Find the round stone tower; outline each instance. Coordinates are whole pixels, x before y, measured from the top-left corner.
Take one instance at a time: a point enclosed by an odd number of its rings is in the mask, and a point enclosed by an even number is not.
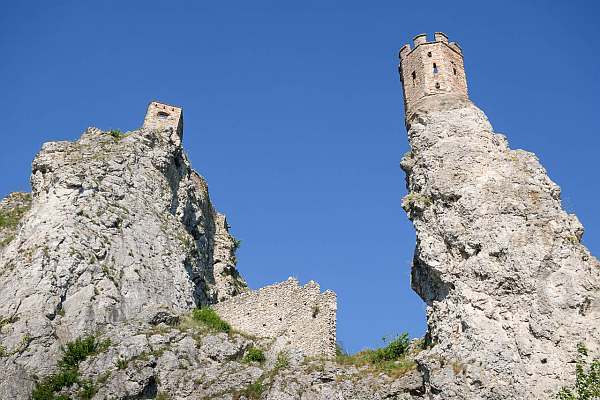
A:
[[[456,42],[449,42],[447,36],[441,32],[435,32],[434,42],[428,42],[426,33],[415,36],[413,40],[414,46],[412,50],[409,44],[404,45],[399,52],[400,61],[399,70],[403,87],[405,110],[407,116],[418,102],[425,97],[441,94],[453,94],[459,97],[468,98],[467,85],[462,50]]]

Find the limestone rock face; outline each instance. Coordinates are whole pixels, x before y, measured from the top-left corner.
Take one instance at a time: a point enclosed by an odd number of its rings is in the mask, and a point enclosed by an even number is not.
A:
[[[339,365],[332,359],[305,358],[277,337],[258,337],[238,332],[218,332],[190,316],[196,306],[226,302],[240,294],[252,294],[236,269],[235,249],[240,245],[229,233],[226,218],[212,208],[205,179],[192,170],[182,149],[180,132],[169,127],[163,130],[143,129],[124,135],[89,128],[78,141],[46,143],[34,160],[31,178],[32,194],[12,194],[0,204],[0,400],[19,400],[59,398],[80,399],[149,399],[160,398],[199,400],[286,399],[329,400],[360,399],[369,400],[422,398],[422,380],[412,360],[399,380],[363,366]],[[86,351],[75,367],[64,367],[65,349],[82,339],[98,345],[91,352]],[[330,311],[335,330],[335,294],[319,294],[318,284],[310,283],[311,294],[328,297],[333,310],[306,304],[305,317],[316,320]],[[249,349],[265,351],[265,363],[245,361]],[[65,383],[65,371],[76,379]]]
[[[583,228],[576,216],[565,212],[561,207],[559,187],[549,179],[544,169],[532,153],[510,149],[504,136],[494,132],[484,113],[469,101],[446,96],[435,96],[421,102],[407,118],[408,133],[411,150],[400,163],[407,174],[408,195],[403,199],[403,206],[415,226],[417,241],[412,272],[412,286],[427,304],[429,350],[421,353],[419,364],[430,399],[549,399],[561,386],[573,383],[577,343],[584,342],[593,357],[600,355],[600,264],[581,243]]]
[[[172,326],[162,324],[152,327],[136,324],[131,321],[115,324],[106,331],[101,340],[109,339],[111,343],[107,350],[85,360],[79,367],[82,381],[94,382],[97,389],[94,399],[152,399],[161,394],[170,399],[225,400],[261,399],[266,400],[329,400],[333,399],[348,400],[419,399],[422,381],[418,372],[413,370],[397,380],[383,375],[373,375],[352,366],[341,366],[330,360],[309,359],[302,361],[285,356],[286,364],[282,363],[280,353],[266,351],[266,361],[262,363],[245,361],[244,356],[251,347],[269,348],[269,342],[236,334],[207,332],[184,319],[183,324]],[[75,385],[63,392],[75,399],[81,388]]]
[[[61,344],[83,335],[98,332],[122,321],[167,322],[199,305],[215,303],[247,290],[246,285],[235,269],[234,243],[223,216],[217,213],[211,204],[206,183],[191,167],[182,149],[179,136],[171,130],[139,130],[123,136],[89,128],[77,142],[47,142],[34,160],[31,177],[32,199],[25,195],[12,195],[0,204],[1,215],[17,215],[20,219],[7,228],[1,228],[0,271],[0,340],[1,347],[0,374],[14,376],[14,381],[0,380],[0,398],[7,399],[15,387],[31,387],[32,375],[43,376],[55,367]],[[31,210],[22,216],[8,211],[28,209],[31,201]]]

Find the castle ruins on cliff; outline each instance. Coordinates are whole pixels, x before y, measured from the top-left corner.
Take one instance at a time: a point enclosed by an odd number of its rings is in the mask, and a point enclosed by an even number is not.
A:
[[[321,293],[318,283],[311,281],[302,287],[295,278],[289,278],[287,281],[264,287],[254,291],[247,291],[213,305],[213,309],[236,330],[261,338],[273,339],[275,348],[282,350],[298,351],[307,356],[320,357],[318,356],[334,357],[336,352],[336,315],[337,307],[336,294],[329,290]],[[149,130],[173,130],[181,140],[183,133],[183,111],[180,107],[152,101],[148,106],[146,115],[144,119],[143,128]]]

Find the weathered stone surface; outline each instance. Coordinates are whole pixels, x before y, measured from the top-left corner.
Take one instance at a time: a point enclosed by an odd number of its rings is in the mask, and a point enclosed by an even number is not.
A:
[[[61,346],[76,339],[93,335],[108,347],[79,363],[79,383],[61,389],[57,394],[80,399],[83,391],[93,389],[93,399],[151,399],[163,394],[172,399],[246,399],[259,388],[263,399],[301,398],[306,399],[403,399],[423,385],[414,369],[402,381],[354,367],[336,365],[333,360],[305,359],[307,348],[311,356],[335,355],[335,293],[321,293],[316,282],[302,287],[290,280],[266,300],[279,303],[291,321],[281,321],[281,326],[298,328],[295,335],[282,328],[282,336],[262,338],[240,333],[214,333],[188,315],[195,306],[226,302],[245,293],[254,298],[236,269],[235,251],[239,244],[229,233],[226,219],[212,208],[205,180],[192,170],[182,149],[180,131],[169,128],[161,131],[144,129],[124,135],[89,128],[77,142],[46,143],[33,162],[32,195],[14,194],[0,203],[0,213],[13,215],[9,225],[0,227],[6,245],[0,249],[0,377],[0,399],[28,399],[37,382],[60,371],[58,363],[63,354]],[[263,349],[267,359],[263,364],[243,362],[244,356],[251,347]],[[304,340],[305,346],[291,346],[287,343]],[[328,354],[319,346],[326,341]],[[267,319],[258,308],[256,316]]]
[[[176,321],[177,316],[201,304],[210,304],[248,290],[236,270],[232,242],[222,215],[215,212],[210,202],[206,183],[190,166],[181,146],[180,136],[172,130],[139,130],[122,137],[90,127],[77,142],[47,142],[33,162],[31,210],[9,234],[15,236],[0,251],[0,320],[4,321],[0,331],[0,343],[6,356],[0,358],[1,374],[22,375],[23,382],[30,381],[32,375],[44,375],[55,367],[61,343],[101,330],[120,321],[137,320],[152,324]],[[6,210],[19,202],[27,206],[29,196],[13,195],[2,202],[1,209]],[[0,390],[8,390],[3,385],[14,385],[1,379]]]
[[[316,282],[311,281],[302,287],[295,278],[290,278],[286,281],[261,288],[256,291],[249,291],[219,303],[213,307],[219,315],[236,329],[257,337],[274,339],[276,348],[280,350],[299,351],[305,356],[316,357],[335,357],[336,351],[336,317],[337,305],[335,292],[330,291],[320,292],[320,287]]]
[[[416,229],[417,241],[412,272],[412,286],[428,305],[428,338],[433,348],[421,354],[419,363],[431,399],[549,399],[561,386],[572,383],[575,374],[570,366],[575,359],[577,342],[585,342],[592,356],[600,355],[600,264],[580,242],[584,230],[575,216],[562,211],[558,186],[550,180],[535,156],[527,151],[509,149],[505,137],[494,132],[484,113],[467,100],[449,96],[436,96],[420,101],[407,121],[411,152],[404,157],[401,164],[406,173],[409,193],[402,202]]]

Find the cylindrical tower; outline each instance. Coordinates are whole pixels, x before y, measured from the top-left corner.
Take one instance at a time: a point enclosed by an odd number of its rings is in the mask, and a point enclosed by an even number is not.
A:
[[[413,39],[414,49],[407,44],[402,47],[399,53],[400,60],[399,71],[403,87],[405,110],[406,116],[410,113],[416,104],[425,97],[441,94],[453,94],[459,97],[468,98],[468,92],[462,51],[456,42],[448,42],[448,38],[443,32],[435,32],[434,42],[428,42],[426,33],[418,35]]]

